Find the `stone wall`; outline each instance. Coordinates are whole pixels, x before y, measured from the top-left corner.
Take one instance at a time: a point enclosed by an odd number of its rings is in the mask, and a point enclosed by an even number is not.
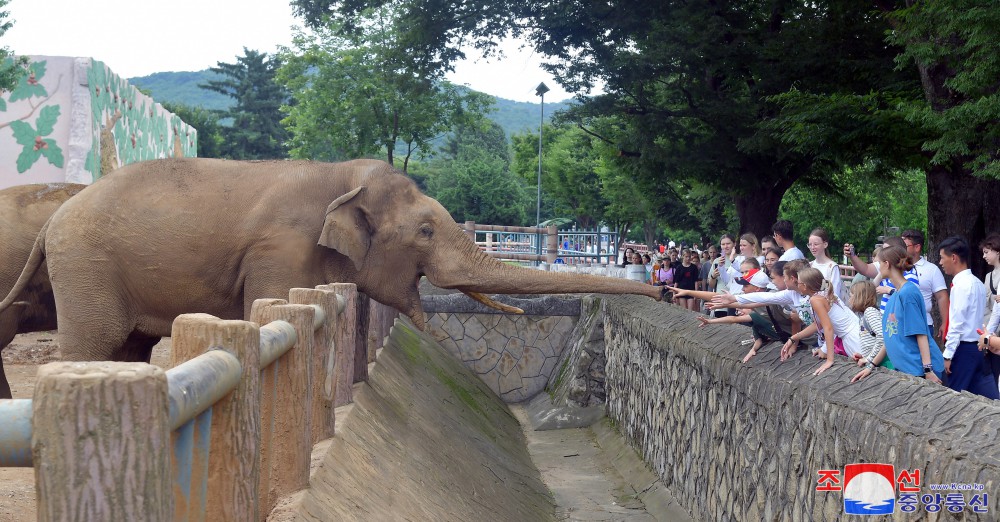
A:
[[[820,377],[811,375],[820,362],[801,351],[784,363],[778,361],[778,347],[772,343],[746,365],[740,362],[747,349],[738,343],[749,334],[743,326],[697,327],[695,314],[672,306],[624,296],[606,296],[604,306],[607,359],[608,415],[685,508],[698,520],[839,520],[844,518],[843,493],[816,491],[819,469],[842,470],[851,463],[883,463],[895,465],[895,471],[920,469],[920,495],[931,494],[928,483],[982,483],[989,497],[988,512],[977,516],[968,508],[956,515],[943,508],[940,519],[995,520],[1000,510],[996,487],[1000,482],[1000,449],[997,445],[1000,409],[995,402],[950,390],[903,374],[881,370],[861,383],[848,383],[857,369],[842,358]],[[922,506],[912,515],[901,512],[897,503],[895,521],[928,518]],[[975,492],[963,492],[967,501]]]
[[[580,298],[560,298],[550,296],[532,299],[520,299],[503,296],[492,296],[499,302],[522,308],[526,314],[507,314],[485,306],[461,294],[422,296],[422,304],[427,316],[427,332],[475,373],[500,397],[507,403],[521,402],[531,398],[543,390],[562,353],[566,338],[576,324],[580,311]]]

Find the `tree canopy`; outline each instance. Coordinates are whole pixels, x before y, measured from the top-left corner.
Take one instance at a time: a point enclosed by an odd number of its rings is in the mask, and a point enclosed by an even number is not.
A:
[[[449,210],[456,221],[472,220],[481,223],[503,225],[522,226],[529,223],[527,208],[533,200],[526,192],[523,183],[510,172],[510,151],[503,129],[496,123],[485,119],[458,125],[441,150],[440,156],[426,163],[423,174],[426,178],[427,192]]]
[[[223,79],[210,81],[201,87],[229,96],[235,100],[236,104],[226,111],[218,111],[222,120],[231,119],[231,124],[222,126],[221,156],[230,159],[278,159],[287,157],[287,132],[281,123],[282,115],[280,108],[288,99],[288,93],[283,86],[273,81],[281,62],[276,58],[257,51],[244,48],[244,55],[237,58],[235,63],[218,62],[218,66],[210,69],[214,72],[223,75]]]
[[[352,21],[354,31],[346,31],[344,23],[316,24],[311,35],[300,32],[294,37],[294,47],[283,54],[284,64],[278,78],[293,94],[293,101],[284,108],[287,115],[284,121],[291,133],[291,152],[293,157],[334,160],[355,157],[380,155],[394,165],[397,149],[403,156],[400,167],[406,172],[411,156],[421,157],[432,152],[431,141],[486,111],[492,103],[491,97],[459,87],[434,77],[428,77],[415,70],[407,56],[396,54],[390,44],[396,37],[395,12],[389,7],[364,11],[359,19]]]

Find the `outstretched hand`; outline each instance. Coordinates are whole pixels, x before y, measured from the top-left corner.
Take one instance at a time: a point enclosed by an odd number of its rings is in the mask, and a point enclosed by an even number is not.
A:
[[[798,342],[789,338],[784,344],[781,350],[780,357],[780,361],[785,361],[789,358],[794,354],[798,347]]]
[[[664,287],[673,293],[675,297],[690,297],[691,295],[690,291],[678,288],[674,286],[664,285]]]
[[[714,320],[702,315],[697,316],[697,318],[699,322],[699,328],[701,328],[714,323]]]
[[[832,367],[833,363],[831,360],[827,360],[826,362],[814,371],[814,376],[819,375],[831,367]]]
[[[853,383],[858,382],[866,378],[873,373],[873,370],[867,368],[863,368],[863,369],[853,376],[850,382]]]
[[[756,355],[756,351],[755,349],[751,349],[743,359],[742,361],[743,363],[747,363],[750,359]]]

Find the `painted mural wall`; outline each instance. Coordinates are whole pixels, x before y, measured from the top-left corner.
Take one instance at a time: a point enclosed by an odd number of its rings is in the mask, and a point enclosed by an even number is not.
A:
[[[11,92],[0,92],[0,189],[30,183],[63,182],[89,184],[121,166],[140,161],[170,157],[193,157],[197,155],[197,135],[195,130],[114,73],[102,62],[89,58],[30,56],[29,72]]]

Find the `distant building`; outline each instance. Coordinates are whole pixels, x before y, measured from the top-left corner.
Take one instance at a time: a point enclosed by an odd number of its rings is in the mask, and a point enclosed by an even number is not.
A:
[[[195,130],[114,73],[102,62],[89,58],[30,56],[29,72],[11,92],[0,92],[0,189],[29,183],[66,182],[89,184],[118,167],[135,162],[166,157],[193,157],[197,155],[197,136]]]

